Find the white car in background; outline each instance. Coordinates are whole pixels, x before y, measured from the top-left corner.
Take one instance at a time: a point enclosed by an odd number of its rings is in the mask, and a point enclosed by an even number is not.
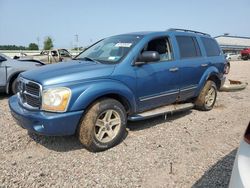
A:
[[[17,80],[18,75],[22,72],[38,68],[43,65],[45,65],[43,63],[37,60],[25,60],[27,61],[22,60],[18,60],[12,59],[9,57],[5,55],[0,53],[0,92],[2,92],[16,94],[18,89]]]
[[[244,137],[240,144],[235,160],[233,169],[230,181],[229,188],[250,188],[250,121],[249,124],[244,135]]]
[[[225,54],[226,59],[230,61],[235,60],[241,60],[241,54],[232,53],[229,53]]]

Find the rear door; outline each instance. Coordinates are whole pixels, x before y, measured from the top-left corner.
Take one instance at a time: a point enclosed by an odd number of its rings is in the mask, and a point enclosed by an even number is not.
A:
[[[179,48],[179,58],[180,80],[180,94],[179,99],[180,101],[185,100],[189,98],[194,97],[197,87],[198,89],[199,81],[200,81],[203,74],[206,70],[210,63],[206,60],[202,54],[198,41],[196,37],[191,35],[179,35],[181,36],[176,36],[176,40],[178,48]]]

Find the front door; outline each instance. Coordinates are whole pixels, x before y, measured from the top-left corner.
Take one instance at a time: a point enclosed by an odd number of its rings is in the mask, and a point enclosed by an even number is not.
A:
[[[137,86],[136,90],[139,107],[139,111],[144,111],[161,106],[175,102],[177,97],[179,93],[179,74],[177,62],[173,60],[173,53],[170,47],[171,46],[167,37],[162,37],[153,40],[149,42],[143,51],[157,51],[160,55],[160,61],[156,62],[148,63],[141,66],[135,66],[135,70],[137,77]]]

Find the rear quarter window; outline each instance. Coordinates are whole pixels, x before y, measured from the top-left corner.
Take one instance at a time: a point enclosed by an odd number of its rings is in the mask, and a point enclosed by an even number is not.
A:
[[[180,53],[181,58],[189,58],[200,57],[201,55],[200,49],[197,41],[195,37],[189,36],[176,36],[177,42],[179,47]]]
[[[217,43],[214,39],[209,38],[201,37],[202,42],[204,46],[206,53],[208,57],[215,56],[219,56],[220,54],[220,49]]]

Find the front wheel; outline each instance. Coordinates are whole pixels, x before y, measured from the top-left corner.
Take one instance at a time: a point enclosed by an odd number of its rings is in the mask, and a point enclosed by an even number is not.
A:
[[[17,78],[16,78],[12,81],[11,86],[11,92],[12,94],[16,94],[18,91],[18,87]]]
[[[123,138],[126,130],[126,126],[127,120],[126,112],[122,104],[116,100],[112,99],[103,99],[96,102],[91,106],[82,119],[79,125],[78,130],[78,137],[80,141],[88,150],[96,152],[105,150],[110,148],[118,144]]]
[[[200,93],[195,102],[195,104],[196,108],[204,111],[208,111],[212,109],[216,101],[217,95],[217,89],[216,85],[213,81],[209,80],[208,80],[203,88]]]

